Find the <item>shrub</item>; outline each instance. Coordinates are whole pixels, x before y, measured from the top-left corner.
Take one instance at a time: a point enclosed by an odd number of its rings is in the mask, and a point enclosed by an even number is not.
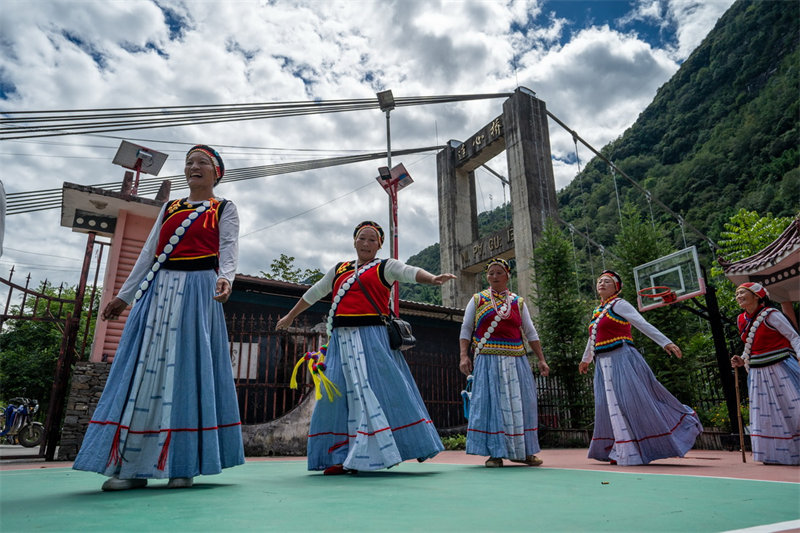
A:
[[[698,409],[697,412],[701,422],[705,428],[726,428],[731,427],[735,429],[739,427],[736,420],[731,426],[726,403],[720,403],[708,409]],[[741,407],[742,420],[745,426],[749,424],[749,405],[744,403]]]
[[[466,435],[460,434],[448,436],[442,438],[442,442],[446,450],[465,450],[466,446]]]

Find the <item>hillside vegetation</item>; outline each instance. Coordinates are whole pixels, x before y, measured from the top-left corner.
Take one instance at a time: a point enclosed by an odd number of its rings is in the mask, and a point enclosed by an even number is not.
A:
[[[776,216],[795,216],[800,208],[800,45],[800,4],[795,2],[739,0],[722,16],[713,30],[666,84],[659,89],[653,101],[623,135],[600,150],[618,167],[676,213],[713,240],[718,241],[724,225],[740,208]],[[573,181],[558,193],[560,217],[608,248],[613,247],[620,232],[620,220],[612,175],[605,161],[594,157]],[[683,247],[684,235],[688,245],[696,244],[708,268],[715,258],[710,247],[678,222],[620,176],[615,177],[623,209],[636,209],[653,224],[661,225],[675,250]],[[439,273],[438,243],[409,258],[409,263]],[[597,251],[575,235],[578,257],[587,273],[600,267]],[[480,215],[479,224],[482,236],[504,223],[507,205]],[[401,298],[440,303],[439,290],[409,286],[401,291]]]

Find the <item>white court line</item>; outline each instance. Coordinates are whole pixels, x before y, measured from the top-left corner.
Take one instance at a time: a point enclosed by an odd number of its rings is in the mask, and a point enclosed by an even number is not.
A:
[[[723,533],[773,533],[787,531],[795,531],[800,530],[800,520],[792,520],[794,521],[789,521],[757,526],[749,528],[733,530],[729,530]]]

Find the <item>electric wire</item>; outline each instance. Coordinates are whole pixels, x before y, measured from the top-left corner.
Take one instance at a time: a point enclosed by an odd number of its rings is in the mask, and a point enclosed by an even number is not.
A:
[[[4,111],[0,117],[0,140],[8,140],[146,129],[296,116],[312,114],[335,113],[374,109],[382,109],[378,98],[363,99],[303,101],[243,104],[225,104],[149,107],[35,111]],[[512,93],[491,93],[487,94],[398,97],[394,99],[394,106],[399,107],[458,102],[511,96]]]
[[[297,161],[227,170],[223,179],[222,184],[324,168],[386,158],[386,152],[372,152],[362,154],[310,160]],[[7,194],[7,215],[13,215],[60,208],[62,201],[62,188],[48,189]],[[180,190],[188,188],[183,174],[163,177],[149,177],[140,179],[137,195],[142,196],[157,193],[163,180],[171,181],[171,190]],[[444,146],[431,146],[425,147],[392,151],[393,155],[400,156],[442,150]],[[120,188],[120,181],[90,185],[94,187],[109,190]]]
[[[697,234],[714,249],[720,248],[713,240],[698,229],[686,221],[679,215],[658,199],[653,196],[650,192],[629,176],[600,152],[583,139],[573,130],[549,111],[547,111],[547,115],[573,136],[573,138],[578,140],[598,157],[608,164],[610,167],[621,175],[639,191],[647,197],[649,201],[654,201],[664,210],[675,218],[676,220],[681,221],[690,229]]]

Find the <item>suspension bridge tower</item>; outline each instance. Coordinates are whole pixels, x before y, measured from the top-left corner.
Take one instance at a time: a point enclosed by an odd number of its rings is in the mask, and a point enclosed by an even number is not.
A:
[[[442,272],[451,272],[459,275],[455,281],[442,286],[443,306],[462,307],[473,294],[484,287],[483,267],[491,257],[515,258],[518,284],[514,291],[527,298],[531,293],[533,269],[530,263],[535,245],[542,232],[547,218],[558,216],[551,156],[546,106],[527,88],[519,88],[503,103],[503,113],[463,142],[450,141],[447,147],[437,154],[437,162],[441,263]],[[477,202],[474,170],[506,150],[512,214],[512,224],[491,235],[478,239]]]

